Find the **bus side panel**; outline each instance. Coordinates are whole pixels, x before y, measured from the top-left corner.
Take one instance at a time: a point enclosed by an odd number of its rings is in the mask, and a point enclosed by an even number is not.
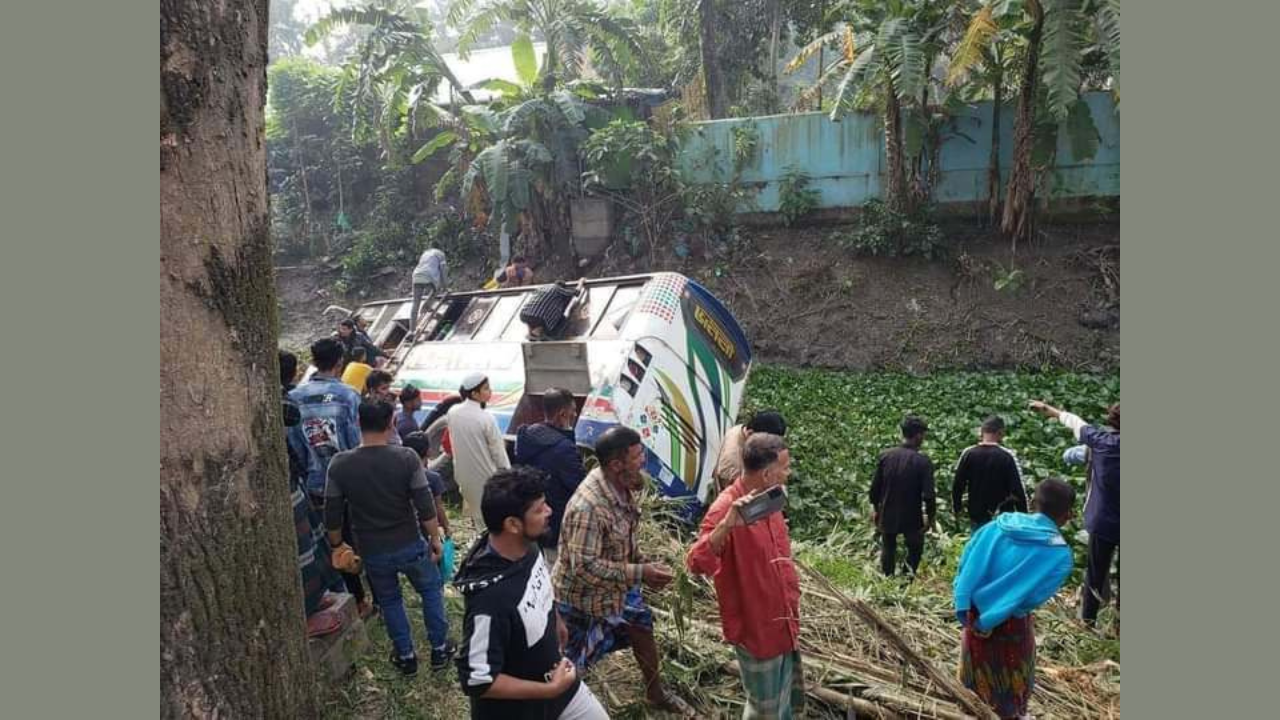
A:
[[[493,396],[485,408],[496,418],[500,430],[505,433],[524,391],[524,364],[521,344],[517,342],[465,343],[423,342],[413,348],[397,373],[393,389],[397,390],[410,383],[422,390],[423,407],[415,416],[419,422],[443,399],[458,392],[463,378],[471,372],[484,372],[489,378]]]
[[[629,394],[626,389],[633,381],[637,391],[625,412],[620,408],[619,416],[625,424],[636,429],[661,465],[651,471],[664,493],[673,496],[691,495],[704,505],[712,500],[713,485],[710,480],[724,435],[733,419],[726,415],[722,394],[711,387],[689,358],[663,339],[647,338],[638,341],[619,379],[619,394]]]

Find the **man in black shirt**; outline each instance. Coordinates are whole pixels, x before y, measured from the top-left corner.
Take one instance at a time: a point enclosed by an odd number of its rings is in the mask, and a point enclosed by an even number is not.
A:
[[[952,491],[953,510],[958,516],[961,512],[966,491],[968,495],[968,512],[971,530],[975,530],[991,520],[997,512],[1028,512],[1028,501],[1019,465],[1013,452],[1001,445],[1005,432],[1005,424],[1002,418],[993,415],[987,418],[981,426],[981,442],[964,450],[957,464]]]
[[[903,444],[881,454],[870,489],[870,500],[873,507],[873,521],[881,535],[882,545],[881,565],[885,575],[891,576],[895,573],[897,536],[904,535],[907,548],[907,563],[914,575],[918,567],[922,553],[924,532],[935,527],[936,507],[935,488],[932,463],[928,457],[919,451],[927,432],[927,424],[921,419],[910,415],[902,423]]]
[[[607,720],[608,715],[586,685],[577,678],[575,665],[562,654],[568,634],[555,609],[551,574],[536,542],[547,528],[552,509],[546,504],[541,472],[522,466],[498,471],[486,482],[480,507],[486,528],[462,561],[454,584],[463,594],[465,607],[464,630],[467,646],[457,663],[462,690],[470,697],[472,720]]]
[[[424,619],[432,646],[432,669],[445,668],[456,649],[448,642],[448,623],[443,601],[443,582],[437,565],[442,549],[431,489],[418,454],[407,447],[388,445],[394,410],[388,402],[367,401],[360,404],[358,414],[362,439],[360,447],[336,454],[329,464],[325,489],[325,519],[329,542],[334,551],[344,550],[342,535],[343,514],[349,509],[351,527],[373,594],[380,608],[393,646],[392,663],[406,675],[416,674],[418,662],[400,588],[399,575],[405,575],[421,597]]]

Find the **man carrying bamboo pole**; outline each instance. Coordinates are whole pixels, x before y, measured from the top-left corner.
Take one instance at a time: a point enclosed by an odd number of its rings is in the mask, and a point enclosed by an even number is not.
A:
[[[747,696],[743,720],[768,719],[787,720],[803,708],[805,693],[798,649],[800,586],[791,555],[788,527],[778,511],[747,525],[742,509],[762,492],[774,486],[785,486],[790,473],[790,454],[781,436],[756,431],[747,438],[742,451],[743,474],[717,497],[702,520],[698,538],[685,559],[690,573],[713,576],[725,640],[734,646]]]
[[[1005,512],[977,530],[964,548],[954,584],[955,612],[962,626],[960,681],[994,709],[1001,718],[1020,718],[1026,716],[1035,681],[1036,647],[1032,612],[1055,595],[1072,570],[1072,551],[1059,531],[1072,516],[1076,493],[1070,484],[1058,478],[1045,479],[1035,490],[1034,513]]]

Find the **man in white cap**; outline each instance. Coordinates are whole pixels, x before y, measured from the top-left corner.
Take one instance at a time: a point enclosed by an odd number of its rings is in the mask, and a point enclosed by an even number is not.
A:
[[[465,502],[467,510],[473,518],[478,528],[484,528],[481,505],[485,483],[497,471],[510,468],[510,463],[496,419],[484,409],[492,394],[487,376],[477,372],[465,377],[460,388],[461,402],[450,409],[447,416],[454,464],[454,476]]]

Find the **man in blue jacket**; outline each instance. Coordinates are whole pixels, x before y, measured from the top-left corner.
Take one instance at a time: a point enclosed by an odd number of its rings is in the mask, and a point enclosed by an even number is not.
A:
[[[315,510],[320,511],[325,504],[324,491],[329,463],[338,453],[358,447],[361,441],[358,417],[360,397],[354,389],[340,380],[345,360],[345,347],[337,338],[324,338],[311,345],[312,364],[317,368],[310,380],[290,390],[287,397],[299,410],[300,422],[288,428],[287,441],[289,446],[307,465],[306,491]],[[355,598],[362,616],[372,611],[359,575],[343,572],[342,577],[349,591]],[[344,532],[351,543],[349,527],[344,527]]]
[[[1073,562],[1071,550],[1059,530],[1072,516],[1076,492],[1069,483],[1057,478],[1048,478],[1035,489],[1034,513],[1006,512],[979,528],[972,536],[962,554],[954,586],[954,599],[957,616],[963,626],[960,676],[963,683],[989,704],[1002,719],[1024,717],[1034,688],[1036,651],[1032,612],[1054,596],[1070,574]]]
[[[543,408],[546,422],[523,426],[518,432],[514,450],[515,462],[542,470],[547,475],[546,500],[552,511],[548,529],[540,541],[549,565],[555,565],[561,524],[568,502],[587,473],[574,440],[574,428],[577,418],[577,406],[574,396],[567,390],[552,387],[543,394]]]

